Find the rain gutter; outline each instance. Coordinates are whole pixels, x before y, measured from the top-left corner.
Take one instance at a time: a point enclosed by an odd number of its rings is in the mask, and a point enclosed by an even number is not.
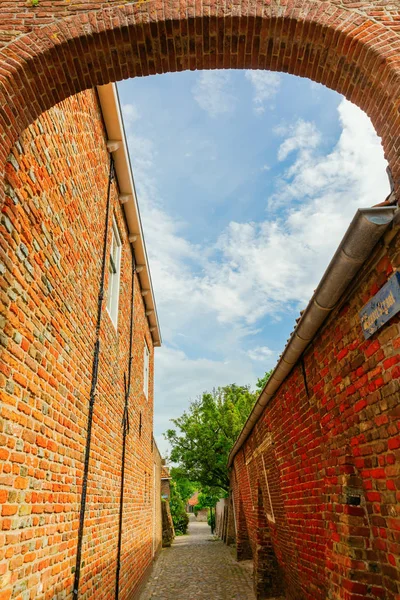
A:
[[[146,313],[154,346],[160,346],[162,341],[154,293],[141,220],[136,192],[132,172],[120,105],[116,83],[96,87],[108,139],[107,146],[113,156],[116,176],[119,189],[119,200],[124,210],[129,232],[129,242],[133,245],[136,261],[136,270],[138,275]]]
[[[336,307],[339,301],[382,236],[392,223],[397,207],[393,206],[362,209],[358,210],[322,278],[309,303],[290,337],[285,349],[253,408],[229,455],[228,462],[228,467],[230,467],[236,454],[247,439],[269,401],[273,398],[281,385],[288,376],[329,315]]]

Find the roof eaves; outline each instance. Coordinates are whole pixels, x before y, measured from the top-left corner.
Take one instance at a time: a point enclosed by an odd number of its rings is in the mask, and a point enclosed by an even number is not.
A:
[[[117,88],[116,84],[112,83],[97,87],[98,96],[109,142],[108,143],[109,148],[113,154],[116,177],[118,182],[120,194],[120,200],[124,210],[129,231],[129,237],[134,249],[137,265],[137,269],[151,334],[154,346],[160,346],[162,341],[153,287],[141,219],[126,138]]]

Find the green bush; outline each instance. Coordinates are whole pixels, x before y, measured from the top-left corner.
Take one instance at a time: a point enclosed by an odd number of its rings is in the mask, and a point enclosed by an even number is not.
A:
[[[214,511],[211,515],[209,510],[208,517],[208,521],[207,519],[208,524],[211,528],[212,532],[216,531],[215,530],[215,513]]]
[[[186,534],[189,520],[188,516],[185,509],[185,505],[176,487],[175,483],[171,479],[170,484],[170,509],[176,535],[181,535]]]

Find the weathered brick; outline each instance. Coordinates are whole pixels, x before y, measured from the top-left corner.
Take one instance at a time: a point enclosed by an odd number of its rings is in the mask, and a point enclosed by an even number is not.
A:
[[[233,3],[149,0],[134,3],[97,0],[86,3],[63,0],[52,2],[2,1],[0,9],[0,59],[2,84],[0,94],[0,158],[8,176],[0,188],[0,202],[7,210],[8,224],[3,223],[4,239],[10,239],[10,226],[24,239],[10,243],[10,256],[3,260],[0,274],[5,282],[8,274],[25,283],[32,297],[31,303],[7,296],[6,311],[23,329],[26,318],[38,331],[37,339],[44,343],[42,371],[35,373],[32,362],[17,363],[9,337],[1,337],[8,361],[0,370],[40,403],[44,395],[52,415],[45,414],[34,401],[31,411],[16,411],[15,404],[7,404],[3,414],[15,427],[32,428],[41,440],[54,441],[53,426],[72,468],[82,454],[91,347],[82,332],[81,347],[67,345],[60,334],[59,324],[50,311],[61,311],[66,329],[93,324],[93,289],[85,284],[85,275],[98,271],[99,241],[81,240],[89,230],[99,231],[102,225],[89,200],[95,195],[102,208],[106,169],[95,172],[94,160],[102,146],[100,133],[91,134],[92,121],[99,117],[81,101],[79,127],[87,127],[84,141],[70,138],[77,124],[70,121],[78,106],[69,104],[62,127],[49,114],[36,121],[20,140],[21,131],[58,101],[100,83],[160,72],[218,67],[259,68],[288,72],[318,81],[343,94],[369,114],[382,142],[393,176],[397,198],[400,198],[399,108],[398,95],[400,77],[397,58],[400,53],[400,9],[396,2],[291,0],[239,0]],[[325,359],[314,362],[309,389],[314,390],[313,407],[308,406],[299,372],[293,375],[296,389],[284,398],[280,424],[274,419],[267,425],[283,434],[276,454],[283,488],[278,514],[285,521],[286,535],[279,538],[286,550],[289,594],[311,600],[323,598],[322,565],[334,565],[329,570],[332,585],[329,598],[361,599],[357,591],[341,590],[341,578],[355,559],[348,550],[351,536],[346,536],[338,519],[345,495],[342,489],[347,476],[336,459],[348,446],[356,456],[375,457],[374,440],[384,435],[393,448],[394,430],[383,423],[377,428],[366,408],[357,413],[351,408],[362,398],[368,398],[368,406],[377,402],[375,394],[389,401],[387,373],[358,388],[348,373],[353,369],[345,356],[341,362],[344,376],[334,391],[328,382],[318,389],[318,377],[327,367]],[[350,302],[340,311],[338,328],[328,334],[322,351],[329,364],[329,378],[339,376],[330,359],[338,348],[348,348],[350,357],[358,345],[365,361],[357,366],[367,372],[391,356],[382,337],[379,346],[352,339],[351,315],[356,312]],[[400,254],[397,241],[390,255],[381,257],[374,273],[359,292],[362,303],[380,288],[398,262]],[[114,378],[110,361],[101,398],[105,412],[96,416],[96,427],[102,428],[106,416],[121,422],[116,395],[123,396],[121,385],[111,391],[107,386]],[[111,497],[118,497],[114,475],[104,480],[104,465],[92,467]],[[33,484],[41,490],[52,481],[52,471],[36,469]],[[74,381],[83,398],[66,398],[61,391],[65,377]],[[50,563],[45,565],[45,595],[50,598],[65,590],[54,589]],[[52,346],[73,370],[54,378],[55,362]],[[106,431],[98,455],[118,446],[119,438]],[[136,575],[135,566],[150,561],[147,546],[144,559],[133,555],[126,590]],[[400,595],[390,571],[384,577],[388,600]],[[325,554],[326,521],[338,532],[337,548],[329,540]],[[52,197],[52,209],[62,223],[48,219],[46,193]],[[55,140],[48,142],[47,135],[60,136],[56,146],[65,148],[70,156],[57,156]],[[82,473],[77,471],[71,484],[76,502]],[[87,581],[87,598],[97,596],[96,582]],[[3,520],[3,530],[19,529],[19,521]],[[82,370],[75,372],[71,356],[82,356]],[[85,556],[88,562],[95,540],[88,535]],[[43,445],[34,449],[42,459],[53,452]],[[400,368],[395,364],[389,374],[393,382],[400,378]],[[242,511],[249,513],[251,491],[244,497]],[[112,330],[108,329],[104,341],[112,349],[114,341]],[[82,302],[69,298],[70,290],[81,291]],[[128,540],[138,525],[132,512]],[[62,309],[57,305],[55,290],[60,298],[68,298]],[[108,582],[101,592],[106,599],[112,584]],[[8,600],[11,590],[1,591],[0,600]],[[78,162],[82,147],[88,149],[84,161]],[[69,228],[78,236],[71,244],[68,237]],[[27,334],[21,350],[30,352]],[[298,583],[298,564],[302,567],[303,579]],[[32,308],[40,306],[40,313],[33,319]],[[47,323],[54,329],[52,336],[42,324]],[[364,490],[371,485],[371,479],[363,479]],[[6,476],[11,470],[11,464],[4,462]],[[104,559],[112,565],[111,549]],[[324,486],[315,473],[324,473]],[[59,250],[52,250],[53,235]],[[74,537],[67,524],[66,537]],[[95,523],[91,523],[91,533],[96,533]],[[45,517],[40,527],[48,527]]]
[[[364,301],[370,298],[371,283],[378,277],[373,266],[356,284],[343,312],[334,312],[305,354],[305,374],[298,364],[265,408],[250,436],[234,458],[231,484],[235,505],[237,557],[252,554],[256,571],[255,584],[260,593],[271,584],[275,564],[279,565],[286,599],[304,598],[310,600],[357,600],[387,597],[394,600],[399,580],[394,575],[388,540],[399,539],[400,519],[393,517],[392,509],[400,500],[400,479],[397,454],[400,447],[398,420],[399,415],[398,360],[392,341],[398,330],[399,315],[378,331],[370,341],[364,341],[358,315]],[[387,253],[388,260],[400,249],[400,236],[396,235]],[[262,505],[260,510],[257,490],[261,490]],[[371,595],[368,587],[373,585],[376,593]],[[305,392],[305,375],[310,396]]]
[[[66,101],[45,113],[21,135],[21,147],[7,167],[13,170],[6,201],[7,219],[2,222],[3,231],[18,231],[18,252],[35,265],[35,280],[28,280],[25,265],[17,259],[12,268],[12,289],[20,285],[24,291],[15,301],[15,310],[7,309],[7,351],[2,356],[10,367],[3,382],[9,400],[0,429],[0,487],[1,531],[12,534],[7,539],[6,573],[13,574],[4,584],[7,598],[47,598],[72,593],[71,569],[75,556],[92,362],[108,180],[109,158],[101,112],[94,91],[87,91]],[[104,304],[97,397],[95,406],[83,553],[84,566],[81,580],[85,598],[113,598],[115,586],[122,445],[122,420],[124,400],[124,374],[128,370],[129,337],[132,276],[135,284],[134,301],[133,375],[130,402],[130,433],[127,440],[124,536],[122,544],[121,600],[132,595],[153,558],[153,472],[152,415],[153,347],[138,274],[132,273],[132,254],[116,181],[112,184],[111,211],[115,216],[122,242],[122,264],[119,306],[118,336]],[[150,396],[148,401],[143,392],[143,360],[145,339],[150,350]],[[25,200],[16,208],[11,191]],[[43,168],[48,159],[44,147],[51,158],[51,173]],[[145,476],[147,489],[146,504],[141,493]],[[9,251],[13,252],[13,240],[4,236],[10,246]],[[140,435],[138,421],[140,412],[143,416]]]

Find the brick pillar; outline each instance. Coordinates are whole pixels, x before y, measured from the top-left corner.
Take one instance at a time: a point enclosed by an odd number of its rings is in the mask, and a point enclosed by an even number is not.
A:
[[[362,480],[354,465],[352,456],[347,455],[339,458],[337,485],[332,488],[327,504],[326,522],[329,528],[327,552],[327,570],[330,574],[331,583],[328,594],[328,600],[374,600],[378,598],[388,598],[383,587],[381,569],[378,555],[371,547],[372,534],[364,492]]]
[[[263,504],[261,489],[258,484],[257,521],[257,545],[254,560],[254,587],[257,600],[262,600],[270,598],[274,598],[283,594],[283,579],[275,553],[270,533],[269,526]]]
[[[237,532],[236,555],[238,561],[243,560],[251,559],[253,558],[245,516],[244,512],[242,499],[240,497],[239,504],[239,509],[237,517]]]

